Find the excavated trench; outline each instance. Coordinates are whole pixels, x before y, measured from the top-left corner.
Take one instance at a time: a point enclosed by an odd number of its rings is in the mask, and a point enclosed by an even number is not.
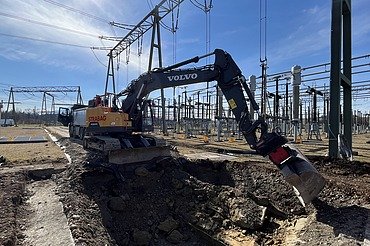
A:
[[[205,245],[205,241],[223,241],[219,234],[227,230],[235,230],[248,235],[255,230],[262,230],[268,226],[269,215],[285,217],[287,215],[272,206],[270,212],[276,212],[268,214],[262,205],[270,208],[268,202],[264,203],[248,194],[249,190],[254,190],[255,185],[251,177],[248,182],[243,183],[228,172],[226,163],[204,162],[198,163],[182,160],[182,164],[172,160],[163,160],[154,167],[148,168],[141,166],[132,171],[121,172],[124,180],[119,180],[109,172],[95,169],[81,174],[80,185],[87,197],[97,205],[102,216],[102,223],[116,244],[127,245],[134,243],[145,244],[150,242],[161,245],[169,243]]]
[[[167,245],[172,243],[180,245],[236,244],[246,245],[255,243],[261,244],[270,239],[278,226],[277,221],[284,221],[298,214],[307,213],[277,170],[267,168],[265,169],[254,163],[244,163],[202,160],[192,161],[182,158],[168,158],[141,165],[128,166],[119,168],[120,175],[110,169],[98,167],[106,161],[93,153],[77,154],[85,152],[76,143],[65,143],[72,159],[71,166],[62,174],[55,177],[65,212],[69,221],[72,234],[76,243],[85,243],[89,245],[135,245]],[[274,242],[278,243],[278,237]]]
[[[63,173],[40,172],[2,175],[0,182],[2,188],[7,187],[6,197],[1,197],[1,226],[6,229],[0,235],[0,242],[7,246],[27,241],[27,234],[25,229],[29,211],[25,203],[30,194],[25,191],[25,184],[29,183],[38,189],[37,182],[43,187],[53,183],[52,196],[56,203],[60,201],[72,241],[76,245],[261,245],[296,245],[300,242],[310,245],[341,242],[347,245],[365,242],[369,234],[367,227],[369,208],[369,182],[370,166],[366,163],[336,161],[320,158],[310,158],[320,172],[324,174],[328,182],[318,199],[306,208],[302,207],[292,190],[277,170],[272,166],[265,163],[199,160],[191,161],[183,158],[169,159],[159,159],[150,163],[121,167],[119,171],[101,167],[107,161],[99,155],[83,150],[80,144],[62,138],[60,142],[71,157],[71,163]]]
[[[369,179],[369,165],[365,163],[339,163],[321,158],[313,161],[317,168],[326,176],[328,183],[317,200],[306,208],[302,207],[291,188],[284,180],[281,174],[272,166],[266,163],[199,160],[191,161],[182,158],[157,160],[151,164],[120,167],[120,176],[99,166],[106,161],[95,154],[84,152],[80,146],[74,143],[65,143],[67,152],[72,156],[71,166],[63,173],[54,178],[59,186],[59,193],[70,225],[71,231],[77,245],[169,245],[173,244],[184,245],[261,245],[277,245],[288,244],[295,245],[298,237],[304,238],[306,242],[337,241],[339,236],[343,242],[361,242],[365,240],[366,223],[369,210],[363,207],[370,200],[367,183]],[[353,182],[351,175],[355,175],[361,181],[356,183],[357,187],[346,187],[347,182]],[[339,216],[345,211],[347,216]]]
[[[50,167],[45,169],[37,169],[12,172],[13,171],[2,172],[0,176],[0,225],[2,229],[0,233],[0,245],[4,245],[8,246],[15,245],[49,245],[48,242],[53,241],[53,245],[74,245],[73,240],[70,234],[69,227],[63,209],[62,205],[59,201],[59,197],[55,194],[56,184],[51,179],[52,175],[62,171],[63,170],[52,170]]]

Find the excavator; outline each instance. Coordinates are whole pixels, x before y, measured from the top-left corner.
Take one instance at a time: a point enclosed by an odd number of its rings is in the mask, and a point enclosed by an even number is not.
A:
[[[71,109],[63,108],[59,109],[59,121],[69,126],[70,136],[83,139],[83,146],[108,153],[109,162],[120,165],[135,162],[145,161],[160,156],[170,156],[171,148],[162,141],[152,136],[144,135],[143,132],[153,131],[153,117],[150,100],[147,100],[147,95],[151,92],[159,89],[205,82],[216,81],[228,103],[241,132],[249,146],[260,155],[269,159],[280,171],[286,180],[293,188],[300,202],[304,205],[313,200],[325,186],[325,180],[303,154],[296,148],[288,143],[288,139],[277,130],[269,131],[267,123],[259,112],[259,106],[256,102],[241,71],[229,53],[217,48],[212,53],[195,57],[167,67],[154,69],[141,75],[130,83],[128,87],[116,94],[112,95],[109,101],[104,94],[102,99],[99,95],[90,101],[88,106],[77,106]],[[190,68],[180,68],[186,65],[198,62],[202,59],[214,55],[214,64]],[[252,109],[259,115],[258,120],[253,120],[247,103],[248,99]],[[121,103],[121,107],[116,106]]]

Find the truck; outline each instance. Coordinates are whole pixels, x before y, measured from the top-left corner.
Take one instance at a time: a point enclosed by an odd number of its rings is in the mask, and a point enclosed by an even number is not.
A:
[[[231,110],[248,145],[260,155],[269,159],[281,172],[286,180],[293,188],[302,204],[306,204],[316,197],[325,185],[325,180],[303,154],[292,145],[288,144],[288,139],[276,130],[268,131],[268,125],[259,112],[259,106],[256,102],[241,71],[229,53],[216,48],[212,53],[201,56],[197,56],[179,63],[163,68],[157,68],[141,75],[130,83],[128,87],[116,94],[99,96],[90,101],[88,106],[77,106],[67,111],[64,117],[60,114],[60,121],[69,126],[71,137],[78,137],[82,139],[84,147],[107,152],[110,162],[117,164],[124,164],[137,161],[147,160],[160,156],[170,156],[170,148],[166,144],[154,137],[142,134],[144,132],[153,130],[153,117],[150,100],[147,100],[147,95],[151,92],[159,89],[205,82],[216,81],[228,103]],[[181,68],[187,64],[196,63],[203,58],[214,55],[214,64],[190,68]],[[253,121],[251,114],[257,112],[259,118]],[[247,100],[255,112],[249,110]],[[121,107],[117,106],[121,101]]]
[[[7,126],[13,126],[15,125],[15,121],[12,119],[0,119],[0,126],[6,127]]]

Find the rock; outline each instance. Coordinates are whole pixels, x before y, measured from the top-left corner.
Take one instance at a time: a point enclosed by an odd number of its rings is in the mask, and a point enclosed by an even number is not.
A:
[[[187,187],[185,187],[185,188],[181,190],[182,196],[186,197],[191,196],[193,192],[191,188]]]
[[[200,227],[207,231],[211,230],[214,226],[215,225],[214,221],[210,218],[206,218],[208,217],[204,218],[200,218],[197,224]]]
[[[124,201],[129,201],[130,200],[130,196],[127,194],[125,194],[121,196]]]
[[[190,215],[189,218],[190,223],[195,224],[198,222],[198,218],[194,215]]]
[[[71,224],[70,227],[71,230],[78,228],[79,227],[75,224]]]
[[[231,217],[230,219],[237,225],[244,229],[250,229],[254,230],[260,228],[264,222],[266,209],[267,208],[259,206],[256,206],[252,207],[240,207],[236,208],[231,211],[230,210]]]
[[[77,214],[75,214],[70,217],[75,220],[79,220],[81,217]]]
[[[75,240],[76,244],[82,244],[86,242],[87,240],[86,239],[82,237],[79,237]]]
[[[255,203],[261,206],[266,207],[268,212],[269,212],[270,216],[272,216],[276,218],[284,220],[287,219],[287,214],[283,211],[278,208],[270,201],[270,199],[264,196],[257,196],[250,192],[249,191],[248,195]],[[303,206],[303,211],[305,211]]]
[[[172,184],[173,188],[177,189],[181,189],[185,186],[184,185],[180,180],[174,178],[173,180],[172,178]]]
[[[141,177],[147,177],[149,175],[149,171],[144,167],[138,167],[135,171],[135,175]]]
[[[179,224],[178,222],[171,217],[168,218],[164,221],[159,224],[158,229],[167,233],[168,233],[178,228]]]
[[[172,199],[168,198],[166,198],[165,201],[168,206],[173,207],[174,203],[174,201]]]
[[[124,211],[126,209],[124,200],[120,197],[111,197],[109,201],[108,202],[108,206],[111,210],[116,211]]]
[[[133,239],[135,244],[138,245],[149,245],[150,241],[151,241],[152,237],[150,233],[146,231],[142,231],[136,230],[133,233]]]
[[[180,243],[184,240],[184,236],[177,230],[173,230],[167,238],[167,242],[168,241],[171,243],[176,244]]]
[[[52,174],[55,172],[54,168],[45,168],[47,169],[30,170],[28,172],[29,177],[32,179],[37,180],[41,180],[50,179]]]

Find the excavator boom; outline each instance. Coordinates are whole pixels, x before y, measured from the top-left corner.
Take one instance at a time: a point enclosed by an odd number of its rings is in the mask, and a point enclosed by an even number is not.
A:
[[[261,116],[256,120],[252,120],[251,113],[255,113],[249,111],[245,94],[246,94],[254,110],[258,111],[258,106],[251,92],[241,71],[231,56],[226,52],[220,49],[216,49],[213,53],[200,57],[196,57],[173,65],[168,67],[155,69],[144,74],[134,81],[124,90],[117,94],[117,98],[121,96],[126,96],[122,103],[122,110],[130,115],[133,120],[133,126],[138,125],[142,118],[140,110],[143,106],[146,96],[151,92],[158,89],[210,81],[216,81],[228,103],[239,125],[240,130],[250,147],[255,150],[259,154],[270,159],[279,169],[288,183],[292,185],[300,201],[304,205],[316,197],[323,188],[325,184],[325,180],[301,152],[293,146],[288,144],[288,140],[278,132],[268,132],[268,128],[267,124]],[[179,69],[185,65],[197,62],[201,59],[214,54],[215,58],[215,63],[202,67]],[[261,133],[257,138],[257,131]]]
[[[70,110],[60,111],[58,120],[69,127],[70,136],[82,139],[84,148],[92,148],[107,153],[111,163],[120,165],[135,162],[147,161],[156,157],[164,157],[173,155],[171,148],[157,138],[143,135],[140,133],[153,130],[153,125],[145,124],[153,119],[146,116],[148,112],[147,107],[151,103],[147,99],[147,95],[154,90],[176,86],[187,85],[203,82],[216,81],[228,103],[231,110],[248,145],[260,155],[266,157],[279,168],[285,179],[293,188],[303,205],[315,198],[323,188],[325,184],[325,180],[301,152],[293,146],[288,144],[287,138],[275,131],[268,132],[268,126],[264,118],[260,117],[256,120],[252,120],[251,114],[256,112],[249,111],[246,95],[253,109],[258,113],[258,106],[251,92],[241,71],[231,56],[226,52],[217,48],[214,52],[200,57],[195,57],[168,67],[155,69],[143,74],[131,82],[129,86],[118,94],[113,95],[111,107],[107,105],[106,98],[96,97],[87,105],[77,105]],[[214,64],[192,68],[180,68],[185,65],[198,62],[202,57],[215,56]],[[121,109],[117,108],[117,100],[124,96]]]

